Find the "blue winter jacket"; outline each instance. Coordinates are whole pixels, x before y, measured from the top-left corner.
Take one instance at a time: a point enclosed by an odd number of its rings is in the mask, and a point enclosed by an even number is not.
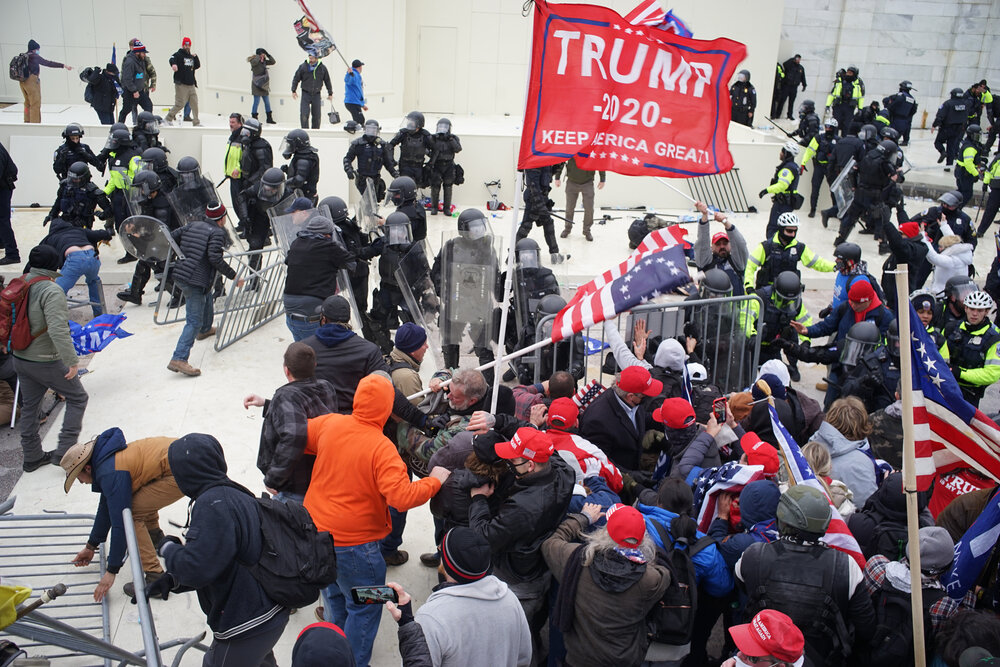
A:
[[[699,586],[710,595],[717,597],[725,596],[733,589],[734,583],[732,573],[725,563],[716,545],[711,544],[691,558],[695,568],[696,580]],[[640,503],[636,506],[645,517],[647,533],[658,547],[664,547],[654,523],[658,523],[669,532],[672,521],[678,515],[662,508],[644,505]],[[699,539],[706,535],[698,530],[696,534]],[[674,542],[674,548],[683,547]]]
[[[111,538],[107,561],[107,570],[116,575],[125,561],[126,554],[126,544],[122,512],[125,507],[131,509],[132,495],[131,475],[126,470],[115,470],[115,454],[128,446],[121,430],[115,427],[102,432],[96,440],[91,460],[93,482],[92,491],[101,495],[93,527],[88,542],[93,545],[98,545],[105,541],[110,530]]]
[[[364,94],[362,77],[361,72],[354,68],[352,68],[351,72],[347,73],[344,78],[345,89],[344,104],[353,104],[363,106],[367,103]]]
[[[848,302],[844,302],[823,320],[807,328],[807,337],[816,338],[836,334],[835,339],[838,343],[845,338],[849,330],[855,323],[855,314]],[[884,305],[880,304],[865,313],[864,319],[876,323],[884,337],[894,316]]]

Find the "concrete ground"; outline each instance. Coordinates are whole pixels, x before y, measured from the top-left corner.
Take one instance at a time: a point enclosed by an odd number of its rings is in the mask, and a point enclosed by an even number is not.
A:
[[[178,436],[192,432],[212,433],[224,445],[231,477],[256,492],[264,490],[255,462],[261,422],[259,409],[243,410],[242,397],[250,392],[268,396],[283,383],[281,355],[292,339],[281,317],[223,351],[215,353],[211,340],[195,344],[190,362],[204,371],[201,377],[189,378],[168,372],[165,367],[183,325],[154,325],[149,307],[128,305],[124,310],[128,317],[123,327],[135,335],[115,342],[86,362],[91,372],[82,379],[91,397],[84,423],[83,438],[91,437],[112,426],[120,427],[128,440],[157,435]],[[52,466],[21,476],[18,438],[7,426],[0,426],[0,498],[17,495],[16,513],[95,512],[98,498],[77,484],[66,495],[62,489],[63,472]],[[576,232],[560,246],[570,257],[566,263],[553,268],[568,293],[576,286],[625,258],[628,253],[626,230],[632,218],[627,216],[594,227],[595,242],[589,244]],[[433,550],[433,525],[427,507],[410,511],[403,547],[410,553],[410,561],[401,567],[390,568],[388,578],[402,583],[420,606],[436,582],[435,572],[419,564],[418,554]],[[160,640],[191,636],[207,629],[194,595],[184,594],[153,602],[154,619]],[[131,579],[126,567],[110,594],[110,624],[113,642],[132,651],[142,647],[136,610],[121,593],[121,584]],[[43,236],[42,209],[17,209],[14,214],[14,227],[24,254]],[[113,261],[123,253],[115,240],[109,249],[102,249],[104,283],[109,293],[129,281],[133,265],[119,266]],[[399,663],[394,623],[385,614],[376,643],[372,664],[383,665]],[[833,275],[805,271],[806,305],[815,314],[828,302]],[[818,253],[829,258],[836,230],[823,229],[817,220],[803,219],[799,237]],[[276,650],[279,664],[289,665],[291,648],[300,629],[314,620],[310,609],[293,615]],[[760,203],[761,214],[731,216],[752,245],[763,238],[768,205]],[[178,533],[186,518],[186,503],[180,501],[162,511],[161,524],[168,533]],[[454,230],[453,218],[429,217],[428,239],[436,253],[442,232]],[[874,276],[881,276],[881,263],[870,235],[857,237]],[[917,162],[917,156],[927,154],[930,137],[916,132],[910,152],[916,168],[932,171],[934,166]],[[822,368],[803,365],[800,389],[819,398],[814,383],[822,377]],[[982,243],[975,254],[978,273],[983,276],[994,256],[993,243]],[[52,426],[61,422],[62,408],[58,407],[45,426],[44,447],[52,450],[56,439]],[[745,186],[751,193],[766,185],[771,174],[743,175]],[[507,237],[511,213],[494,215],[493,225],[499,235]],[[992,389],[983,407],[995,413],[999,404],[997,388]],[[907,200],[907,209],[915,212],[927,206],[929,201]],[[49,586],[71,567],[53,567]],[[662,186],[651,182],[649,198],[654,205]],[[200,654],[188,653],[183,665],[200,664]],[[60,664],[93,664],[94,660],[78,659]],[[466,205],[460,186],[456,192],[460,205]],[[552,196],[561,206],[563,197],[557,189]],[[112,298],[109,302],[113,311],[123,306]],[[472,356],[465,356],[462,364],[474,362]],[[435,369],[423,368],[425,379]],[[18,272],[6,271],[7,279]]]

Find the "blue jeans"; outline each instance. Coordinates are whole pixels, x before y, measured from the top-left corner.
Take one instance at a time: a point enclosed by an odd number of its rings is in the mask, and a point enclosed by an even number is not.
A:
[[[300,320],[292,319],[286,313],[286,326],[292,334],[294,342],[298,342],[315,334],[320,325],[319,321],[313,322],[307,322]]]
[[[351,588],[358,586],[385,585],[386,566],[379,549],[379,540],[359,545],[344,547],[335,547],[338,573],[337,582],[322,590],[326,621],[335,623],[343,629],[350,644],[358,667],[367,667],[371,658],[373,644],[379,628],[383,605],[355,605],[351,596]]]
[[[172,356],[173,360],[187,361],[197,334],[207,332],[211,328],[214,317],[214,302],[209,289],[178,284],[184,296],[186,305],[186,314],[185,325]]]
[[[68,293],[69,289],[73,287],[81,276],[86,276],[86,280],[93,314],[96,318],[104,312],[101,306],[101,282],[99,276],[101,264],[93,249],[74,252],[67,256],[60,271],[60,275],[55,281],[64,292]]]
[[[258,113],[259,102],[261,98],[264,100],[265,110],[267,113],[271,113],[271,107],[268,95],[262,96],[254,95],[253,98],[252,113]]]

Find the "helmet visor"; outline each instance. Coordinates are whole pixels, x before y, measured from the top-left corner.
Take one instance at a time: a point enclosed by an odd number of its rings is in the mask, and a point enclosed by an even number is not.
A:
[[[438,122],[436,128],[436,132],[439,134],[445,134],[450,133],[451,128],[451,124],[447,122]]]
[[[850,367],[856,366],[866,354],[874,350],[877,344],[865,341],[855,339],[848,335],[845,339],[840,357],[840,362],[844,365]]]
[[[279,148],[279,152],[286,159],[290,157],[294,151],[287,137],[284,137],[282,141]]]
[[[364,135],[368,137],[377,137],[379,134],[379,129],[376,125],[372,124],[366,124],[364,128]]]
[[[518,251],[518,263],[522,269],[535,269],[539,268],[539,254],[537,250],[533,249],[523,249]]]
[[[412,243],[411,227],[409,223],[403,224],[394,224],[386,226],[387,234],[387,244],[391,246],[394,245],[407,245]]]
[[[159,134],[160,130],[160,122],[155,116],[153,119],[148,121],[144,124],[143,128],[147,133],[155,135]]]
[[[270,185],[261,181],[258,193],[258,197],[261,201],[270,202],[277,202],[284,196],[285,183],[283,182],[276,185]]]
[[[195,171],[184,172],[180,172],[177,177],[179,188],[185,190],[196,190],[200,188],[201,182],[200,170],[193,170]]]
[[[487,234],[487,227],[484,219],[478,218],[469,223],[468,229],[465,233],[466,237],[474,240],[478,240],[484,238]]]
[[[411,132],[417,130],[417,125],[416,121],[412,118],[407,117],[403,119],[402,127],[406,130]]]

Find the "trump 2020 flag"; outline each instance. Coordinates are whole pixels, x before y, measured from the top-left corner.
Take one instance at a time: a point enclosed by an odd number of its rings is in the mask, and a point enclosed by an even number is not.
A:
[[[581,293],[583,289],[595,284],[601,277],[578,289],[577,294],[569,304],[557,314],[553,323],[552,340],[557,342],[620,313],[625,312],[662,294],[667,293],[691,281],[688,271],[682,246],[676,245],[647,255],[640,259],[627,271],[591,292]]]
[[[123,314],[110,314],[106,313],[93,318],[83,326],[71,320],[69,325],[75,350],[78,355],[85,355],[99,352],[115,339],[131,336],[132,334],[120,328],[127,316]]]
[[[930,487],[936,475],[971,466],[984,475],[1000,481],[1000,427],[977,408],[965,400],[947,362],[943,360],[924,327],[920,324],[915,311],[910,304],[912,377],[912,392],[917,486],[922,491]]]
[[[949,596],[955,599],[961,599],[974,585],[1000,537],[1000,493],[994,493],[986,507],[955,546],[955,557],[951,570],[940,579],[948,592]]]
[[[607,170],[629,175],[692,177],[723,172],[734,166],[726,138],[731,114],[727,84],[747,51],[745,45],[729,39],[696,40],[647,26],[632,24],[609,8],[584,4],[549,4],[543,0],[535,0],[532,60],[518,166],[523,169],[560,163],[574,156],[580,167],[591,170]]]
[[[820,491],[830,501],[828,494],[814,474],[796,442],[781,422],[774,406],[768,405],[774,435],[780,444],[790,475],[790,483],[808,485]],[[844,552],[853,558],[863,570],[867,562],[859,545],[835,506],[830,502],[831,512],[831,520],[823,541],[831,547]]]

